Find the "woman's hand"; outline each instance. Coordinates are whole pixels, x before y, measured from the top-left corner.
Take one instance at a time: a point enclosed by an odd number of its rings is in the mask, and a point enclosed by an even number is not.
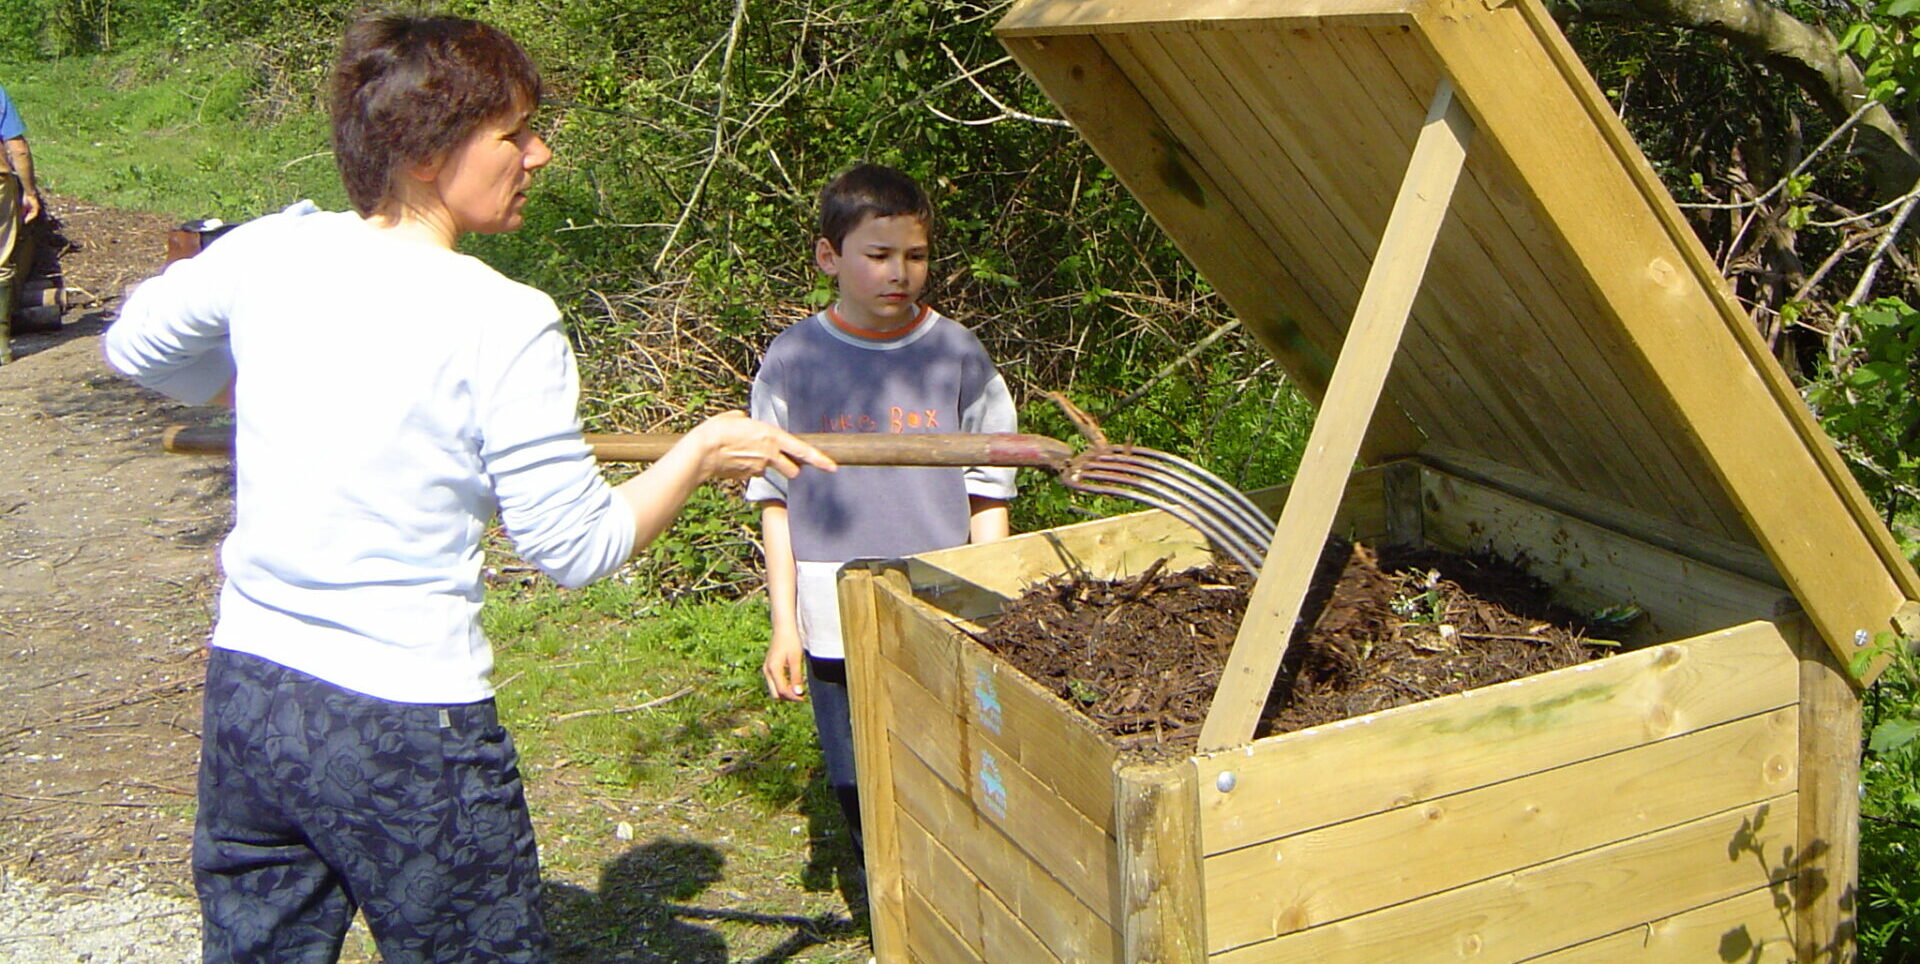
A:
[[[835,471],[838,465],[823,453],[787,432],[769,424],[751,419],[738,410],[711,417],[686,434],[679,445],[693,448],[697,452],[703,478],[752,478],[772,469],[789,478],[797,476],[803,463],[828,471]]]

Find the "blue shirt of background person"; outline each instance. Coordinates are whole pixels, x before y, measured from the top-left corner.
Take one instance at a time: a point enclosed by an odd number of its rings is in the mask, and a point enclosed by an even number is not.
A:
[[[26,124],[4,90],[0,88],[0,142],[4,142],[5,165],[20,178],[20,217],[23,222],[32,222],[38,218],[43,207],[35,180],[31,155],[26,136]]]

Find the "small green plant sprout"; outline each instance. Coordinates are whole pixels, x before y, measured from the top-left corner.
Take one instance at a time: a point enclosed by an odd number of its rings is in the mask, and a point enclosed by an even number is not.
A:
[[[1067,681],[1067,686],[1074,699],[1083,704],[1090,706],[1097,703],[1105,695],[1101,690],[1082,680],[1074,678]]]
[[[1616,635],[1626,631],[1646,615],[1641,607],[1633,603],[1605,606],[1587,613],[1585,619],[1592,632]],[[1616,647],[1621,645],[1617,639],[1590,636],[1583,641],[1589,645]]]
[[[1402,586],[1401,591],[1390,602],[1391,609],[1403,619],[1415,624],[1437,625],[1444,621],[1446,604],[1444,596],[1439,587],[1441,577],[1439,571],[1430,569],[1421,577]]]

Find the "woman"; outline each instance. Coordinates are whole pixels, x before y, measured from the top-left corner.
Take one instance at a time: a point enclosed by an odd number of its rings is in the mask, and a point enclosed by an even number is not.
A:
[[[350,27],[332,78],[331,114],[336,155],[354,212],[324,213],[304,204],[248,224],[139,288],[105,338],[108,361],[144,384],[194,404],[230,395],[236,411],[236,526],[221,550],[225,580],[209,660],[194,861],[209,961],[333,961],[356,907],[363,909],[386,962],[548,960],[533,835],[510,741],[497,722],[488,679],[492,652],[479,627],[481,534],[496,513],[522,556],[570,587],[609,574],[662,531],[705,479],[833,467],[829,459],[782,431],[733,413],[705,421],[648,471],[615,489],[600,477],[576,421],[577,373],[552,300],[453,250],[461,235],[517,230],[530,181],[552,154],[527,124],[542,88],[528,55],[500,31],[470,20],[381,16]]]

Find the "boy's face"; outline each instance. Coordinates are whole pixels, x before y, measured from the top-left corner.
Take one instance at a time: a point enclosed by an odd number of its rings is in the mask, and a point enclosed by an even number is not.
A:
[[[838,253],[824,237],[816,242],[816,262],[822,271],[838,280],[838,310],[842,320],[849,325],[869,331],[884,331],[906,325],[916,317],[918,301],[927,281],[929,262],[929,245],[926,225],[912,215],[868,218],[847,234]]]

